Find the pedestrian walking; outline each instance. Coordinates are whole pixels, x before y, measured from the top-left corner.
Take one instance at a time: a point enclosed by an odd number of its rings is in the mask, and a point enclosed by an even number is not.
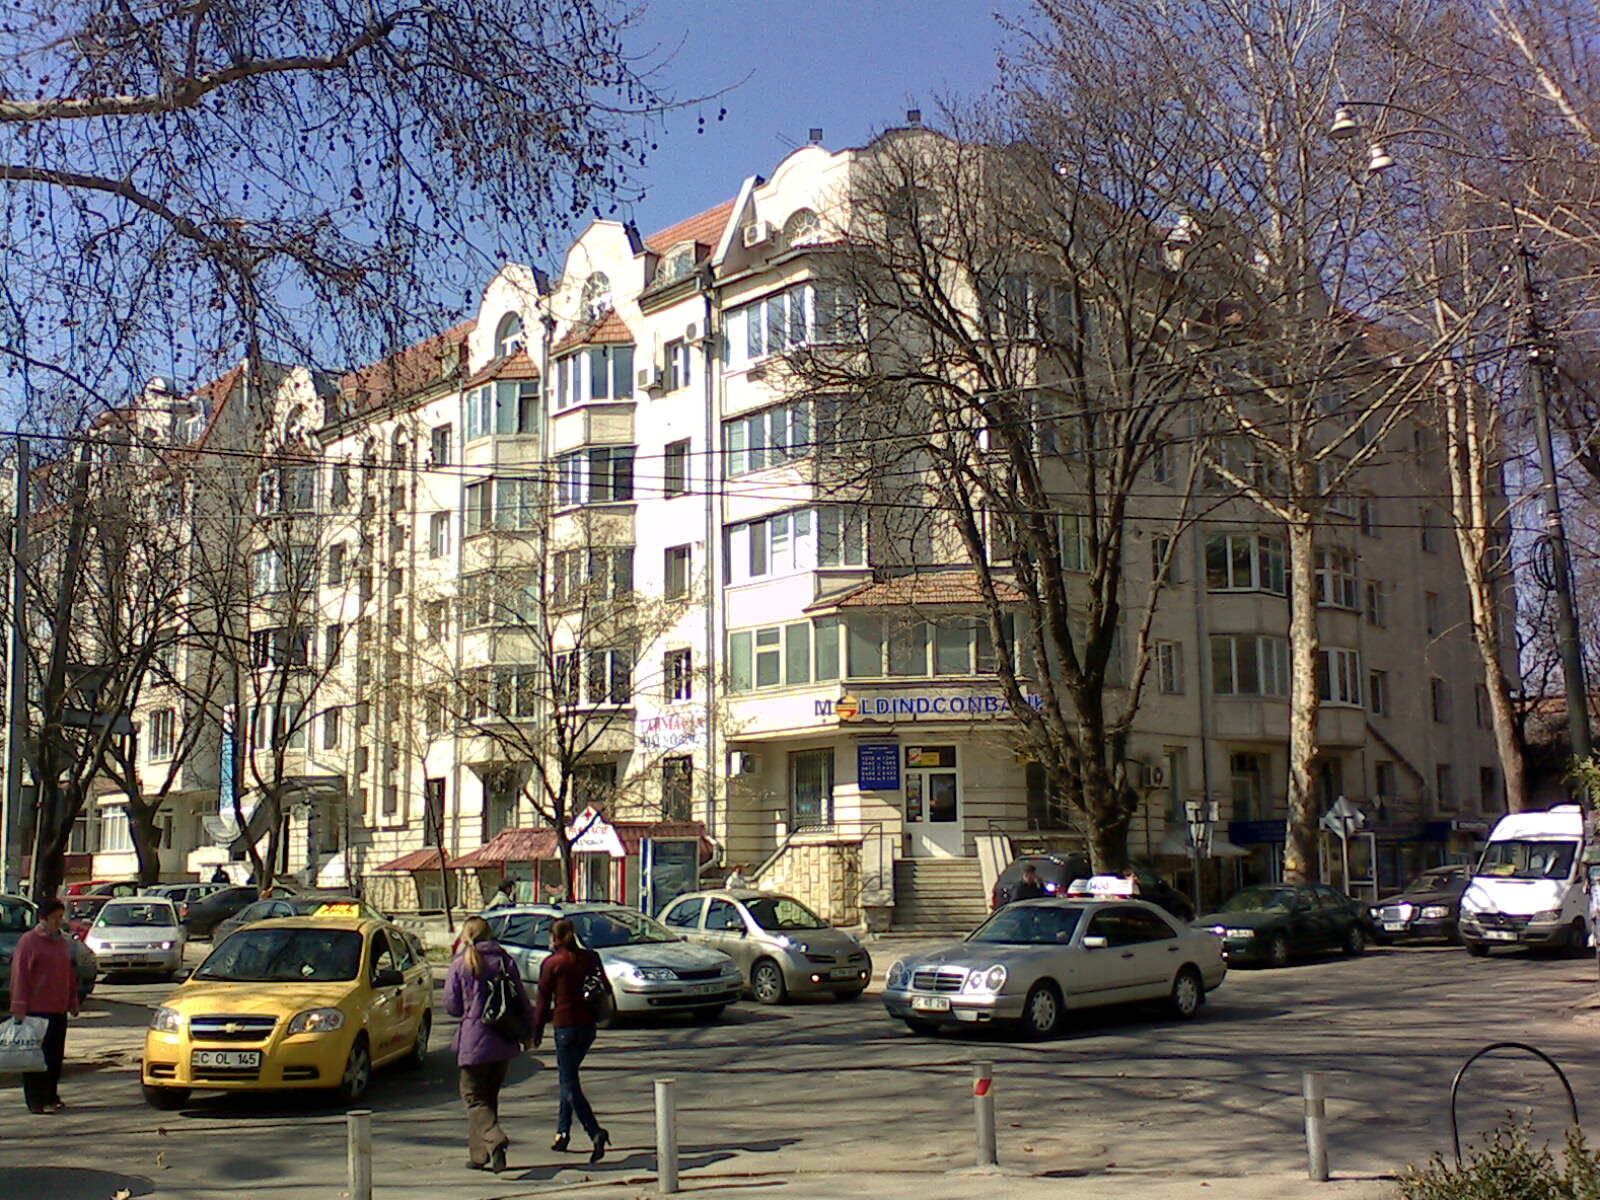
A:
[[[493,939],[486,920],[475,915],[463,923],[460,951],[453,959],[444,990],[445,1011],[461,1020],[453,1044],[459,1069],[459,1088],[468,1118],[469,1169],[504,1171],[509,1139],[499,1124],[498,1103],[510,1062],[524,1052],[525,1043],[507,1033],[505,1028],[520,1019],[523,1038],[533,1029],[534,1012],[513,960]]]
[[[534,1023],[533,1045],[540,1047],[546,1025],[553,1026],[560,1093],[557,1134],[551,1148],[559,1153],[567,1150],[574,1115],[592,1141],[590,1163],[601,1161],[609,1141],[609,1132],[599,1125],[581,1086],[580,1067],[596,1038],[596,1009],[610,989],[599,955],[578,945],[573,921],[563,918],[553,924],[550,935],[553,952],[541,966]]]
[[[77,979],[69,944],[61,928],[66,916],[64,902],[53,898],[40,905],[37,925],[21,937],[14,951],[10,979],[10,1009],[12,1017],[37,1017],[48,1022],[43,1047],[47,1071],[23,1073],[23,1092],[28,1109],[35,1114],[56,1113],[64,1107],[58,1090],[63,1064],[68,1014],[79,1014]]]

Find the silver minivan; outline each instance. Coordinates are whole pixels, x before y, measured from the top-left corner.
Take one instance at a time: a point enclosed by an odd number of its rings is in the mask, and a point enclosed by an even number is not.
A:
[[[867,988],[872,972],[870,956],[854,936],[827,923],[793,897],[747,889],[731,889],[687,894],[674,901],[662,914],[662,923],[686,940],[717,949],[733,957],[743,971],[747,987],[758,1003],[778,1004],[791,995],[831,995],[841,1000],[853,1000]]]

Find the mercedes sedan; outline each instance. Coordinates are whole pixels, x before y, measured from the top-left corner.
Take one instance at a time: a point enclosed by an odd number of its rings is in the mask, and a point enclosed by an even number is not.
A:
[[[1195,1017],[1207,993],[1221,984],[1226,973],[1219,940],[1208,932],[1182,926],[1156,905],[1141,900],[1049,899],[1016,902],[995,913],[963,942],[892,964],[883,995],[886,1011],[916,1033],[930,1033],[941,1027],[1002,1023],[1016,1025],[1031,1038],[1046,1038],[1058,1031],[1066,1011],[1126,1003],[1164,1001],[1174,1015],[1185,1019]]]

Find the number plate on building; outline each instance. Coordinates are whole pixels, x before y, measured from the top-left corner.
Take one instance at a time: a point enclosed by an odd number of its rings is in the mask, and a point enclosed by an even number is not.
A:
[[[259,1069],[261,1058],[261,1051],[225,1050],[192,1050],[191,1067],[229,1068],[240,1069]]]
[[[912,1009],[919,1011],[930,1011],[941,1012],[950,1011],[951,1003],[948,997],[920,997],[912,997]]]

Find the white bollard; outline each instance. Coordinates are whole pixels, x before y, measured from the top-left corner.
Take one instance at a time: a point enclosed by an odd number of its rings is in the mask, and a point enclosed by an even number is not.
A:
[[[678,1150],[675,1123],[675,1081],[671,1079],[659,1079],[654,1082],[658,1180],[658,1192],[663,1195],[679,1193],[678,1170]]]
[[[350,1110],[347,1114],[347,1176],[349,1200],[372,1200],[372,1161],[371,1110]]]
[[[1303,1073],[1303,1090],[1305,1106],[1305,1127],[1308,1155],[1308,1173],[1311,1181],[1326,1182],[1329,1178],[1329,1171],[1326,1136],[1326,1105],[1325,1078],[1322,1072],[1307,1071]]]
[[[974,1062],[973,1067],[973,1088],[976,1142],[976,1164],[980,1167],[997,1165],[996,1129],[993,1090],[993,1065],[988,1062]]]

